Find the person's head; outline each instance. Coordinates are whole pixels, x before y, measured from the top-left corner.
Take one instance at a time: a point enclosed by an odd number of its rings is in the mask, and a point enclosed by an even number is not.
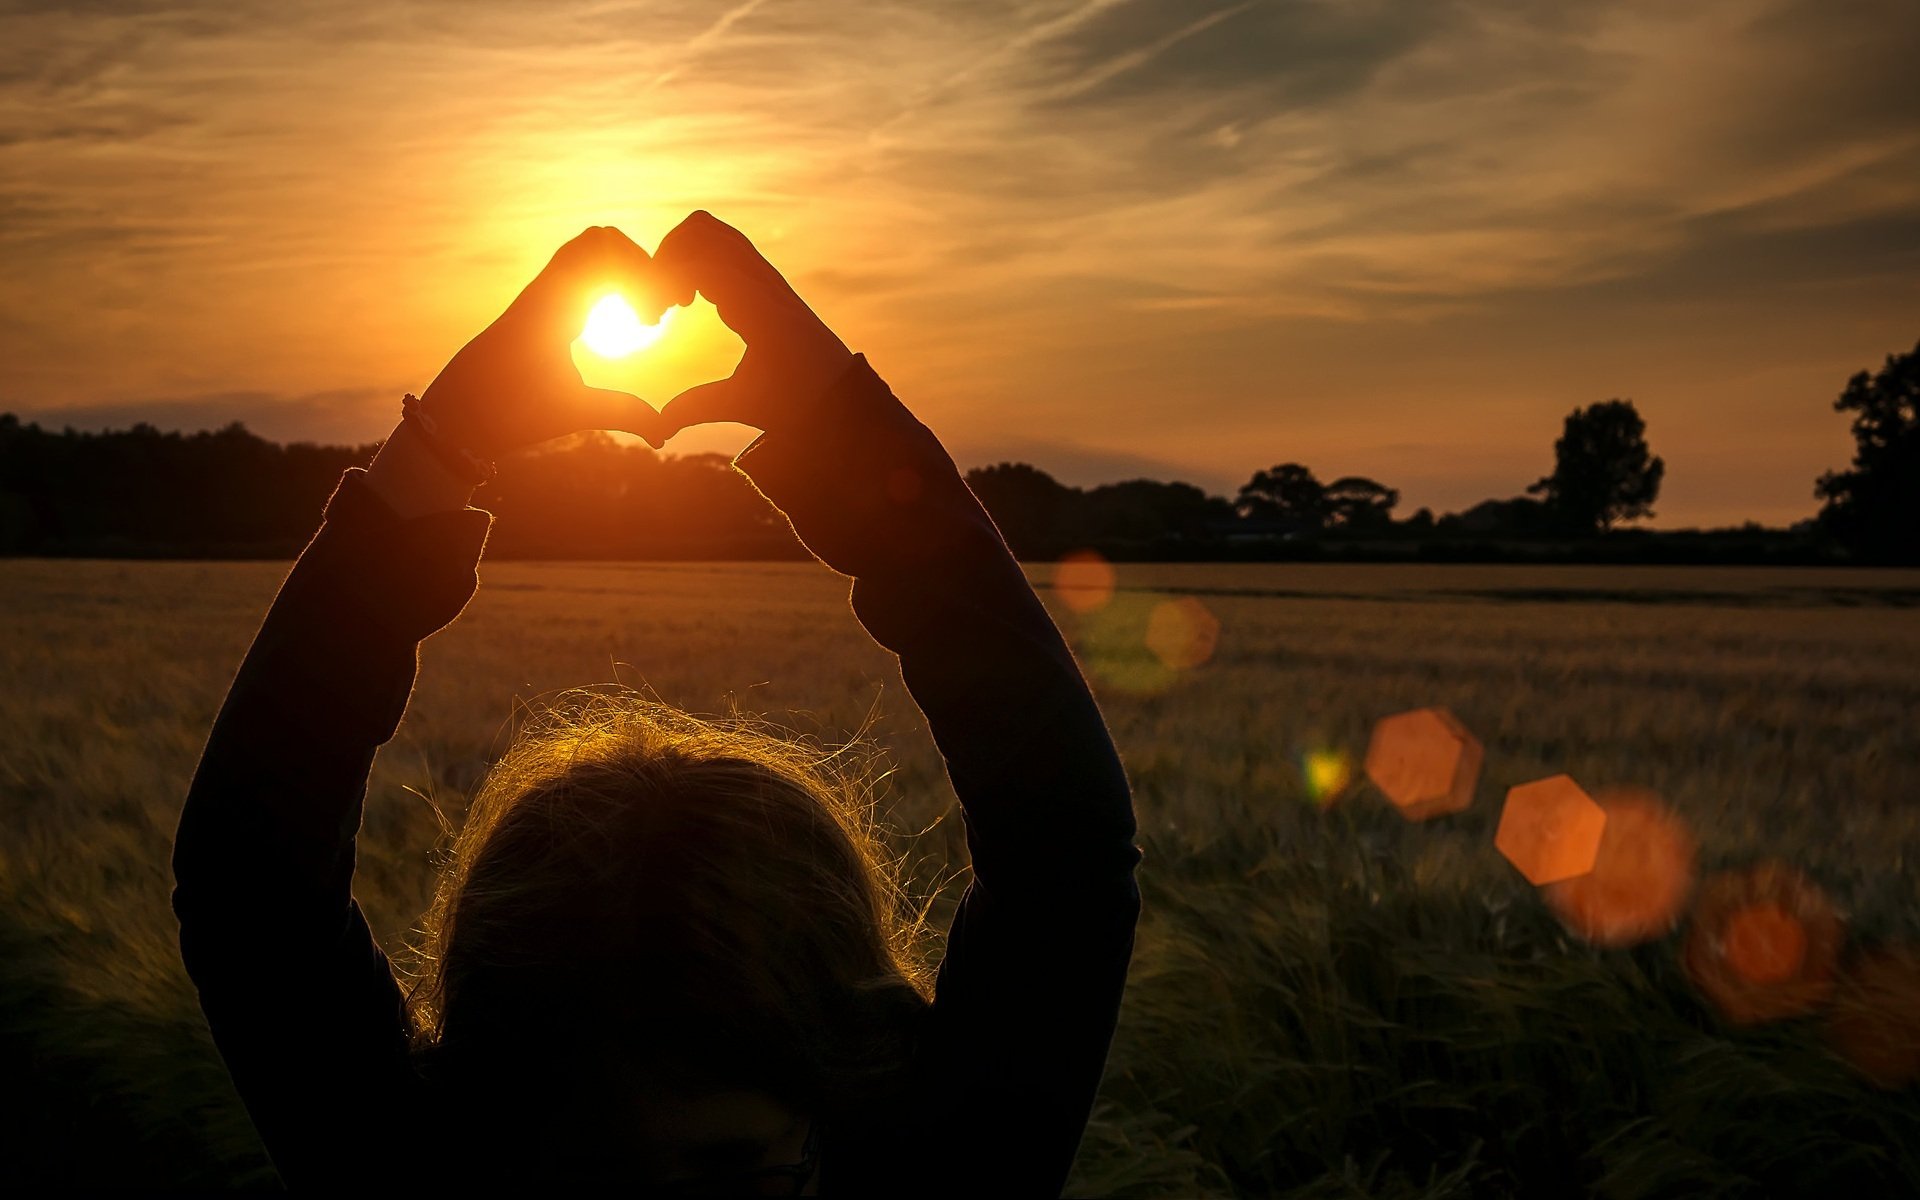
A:
[[[503,1170],[663,1181],[793,1161],[810,1127],[880,1101],[906,1064],[928,986],[891,863],[874,834],[864,792],[810,749],[739,724],[713,724],[631,696],[575,695],[522,734],[490,774],[469,811],[421,931],[421,977],[409,1000],[424,1071],[441,1085],[464,1132],[494,1146]]]

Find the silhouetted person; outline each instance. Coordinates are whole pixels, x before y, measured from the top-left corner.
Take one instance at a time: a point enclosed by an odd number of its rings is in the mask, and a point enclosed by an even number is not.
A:
[[[1107,731],[1066,645],[940,444],[732,227],[696,212],[649,257],[615,229],[592,229],[567,245],[501,318],[456,355],[365,471],[348,470],[255,639],[215,724],[182,815],[174,856],[182,950],[222,1056],[281,1175],[295,1189],[386,1189],[594,1180],[664,1193],[1058,1194],[1081,1138],[1112,1035],[1139,908],[1130,793]],[[935,980],[915,976],[887,862],[868,834],[858,798],[816,773],[804,748],[653,707],[603,698],[550,718],[505,755],[474,802],[425,924],[425,976],[407,988],[397,981],[350,892],[369,764],[402,719],[424,638],[453,620],[471,596],[490,516],[464,506],[489,457],[581,428],[626,428],[654,441],[706,421],[741,421],[766,431],[736,461],[826,564],[852,577],[855,615],[899,660],[961,799],[973,865]],[[748,347],[732,378],[688,390],[658,414],[631,396],[584,387],[568,352],[594,287],[616,282],[660,308],[705,294]]]

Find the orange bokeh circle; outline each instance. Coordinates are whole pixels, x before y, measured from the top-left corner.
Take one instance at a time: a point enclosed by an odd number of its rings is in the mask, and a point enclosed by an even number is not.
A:
[[[1117,572],[1113,565],[1095,551],[1074,551],[1062,557],[1055,566],[1053,586],[1061,601],[1067,608],[1078,613],[1094,612],[1112,601],[1117,582]]]
[[[1839,914],[1822,889],[1793,867],[1770,862],[1742,870],[1717,873],[1702,885],[1680,960],[1693,985],[1734,1024],[1751,1024],[1809,1013],[1831,997],[1844,930]]]
[[[1545,900],[1570,930],[1587,941],[1606,947],[1625,947],[1663,936],[1677,926],[1694,883],[1697,842],[1688,827],[1649,789],[1629,787],[1598,788],[1592,795],[1606,812],[1607,820],[1593,869],[1585,875],[1545,886]]]

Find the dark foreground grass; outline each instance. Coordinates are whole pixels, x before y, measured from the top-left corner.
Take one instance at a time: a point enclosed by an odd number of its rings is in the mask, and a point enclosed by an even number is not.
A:
[[[1694,997],[1667,942],[1609,953],[1574,942],[1530,897],[1499,886],[1483,893],[1423,885],[1391,847],[1402,831],[1383,825],[1266,844],[1247,838],[1157,855],[1145,879],[1149,913],[1100,1113],[1082,1154],[1079,1183],[1088,1193],[1334,1196],[1789,1196],[1913,1194],[1920,1186],[1920,1104],[1867,1086],[1824,1049],[1814,1020],[1734,1034]]]
[[[1920,612],[1899,606],[1717,605],[1684,596],[1739,592],[1745,576],[1650,573],[1633,603],[1513,599],[1504,593],[1600,586],[1585,577],[1193,569],[1153,575],[1128,567],[1122,597],[1100,618],[1061,617],[1093,674],[1134,781],[1141,820],[1143,923],[1109,1071],[1069,1189],[1073,1194],[1145,1196],[1896,1196],[1920,1193],[1920,1089],[1879,1091],[1825,1049],[1819,1016],[1737,1031],[1702,1004],[1676,966],[1673,936],[1629,951],[1596,951],[1566,934],[1490,845],[1505,787],[1564,769],[1588,784],[1635,783],[1657,788],[1701,837],[1703,870],[1780,857],[1812,874],[1843,906],[1852,946],[1920,941],[1920,732]],[[0,580],[0,880],[0,1196],[52,1187],[267,1188],[275,1181],[206,1035],[177,959],[165,864],[178,804],[222,690],[283,567],[24,563]],[[431,643],[413,711],[374,771],[358,891],[385,943],[398,946],[424,903],[438,826],[418,790],[454,814],[492,751],[511,698],[608,677],[609,662],[646,661],[645,681],[674,704],[715,712],[729,700],[831,736],[868,720],[896,763],[889,801],[914,878],[924,889],[951,878],[961,845],[931,748],[886,659],[851,626],[842,580],[800,568],[490,567],[488,587],[457,626]],[[1445,703],[1488,741],[1487,771],[1471,811],[1412,826],[1361,790],[1324,811],[1309,801],[1298,761],[1305,749],[1357,752],[1374,717],[1420,703]],[[1215,661],[1179,677],[1144,662],[1128,623],[1161,593],[1204,597],[1223,625]],[[1785,584],[1808,597],[1830,584],[1797,574]],[[944,1157],[981,1147],[928,1146],[930,1175]]]
[[[1239,837],[1197,845],[1148,840],[1143,928],[1120,1033],[1071,1189],[1072,1194],[1142,1196],[1247,1195],[1408,1197],[1602,1195],[1611,1197],[1901,1195],[1920,1191],[1920,1103],[1867,1086],[1822,1047],[1817,1020],[1733,1033],[1695,999],[1665,942],[1622,952],[1596,952],[1572,940],[1525,894],[1488,895],[1421,883],[1396,854],[1394,825],[1362,819],[1287,840]],[[53,1187],[272,1187],[274,1180],[186,995],[159,1007],[76,993],[61,984],[63,957],[112,951],[65,926],[23,930],[15,914],[0,933],[0,1114],[11,1150],[0,1158],[0,1192]]]

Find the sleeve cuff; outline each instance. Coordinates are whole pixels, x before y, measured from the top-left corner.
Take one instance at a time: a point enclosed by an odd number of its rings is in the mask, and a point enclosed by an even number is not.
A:
[[[862,578],[935,559],[952,550],[948,543],[977,505],[939,440],[904,407],[861,354],[856,356],[804,426],[761,435],[735,458],[735,465],[771,503],[787,516],[798,537],[812,553],[841,573]]]
[[[366,471],[354,467],[346,471],[326,507],[324,525],[308,553],[339,569],[339,578],[364,611],[396,635],[416,643],[454,620],[477,589],[476,567],[490,529],[491,513],[468,507],[402,520],[366,485]]]

